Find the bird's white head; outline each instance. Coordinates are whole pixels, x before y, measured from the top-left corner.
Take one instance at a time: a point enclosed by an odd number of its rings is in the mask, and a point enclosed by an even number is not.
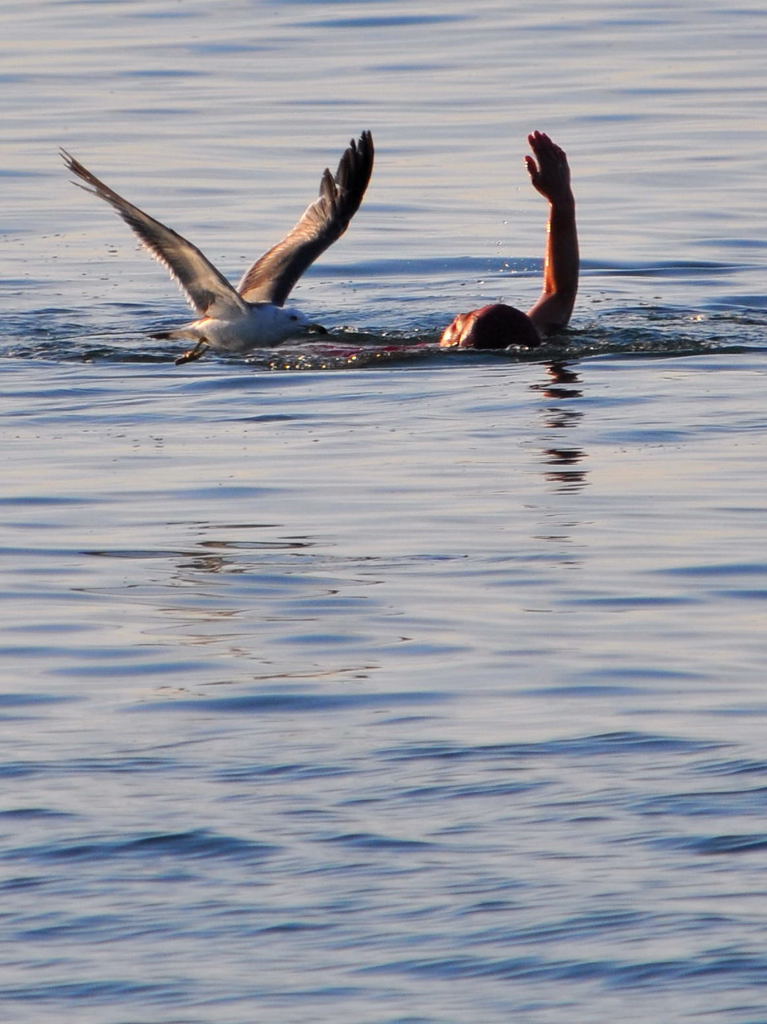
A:
[[[276,345],[290,338],[298,338],[313,330],[323,333],[327,332],[310,322],[305,314],[292,307],[282,307],[269,302],[248,303],[248,309],[245,317],[234,322],[225,324],[225,331],[219,331],[217,337],[212,337],[213,333],[210,324],[206,325],[206,339],[212,346],[234,351],[246,352],[256,347],[267,347]]]
[[[301,311],[292,307],[278,307],[273,308],[273,319],[272,323],[275,333],[279,332],[283,340],[296,335],[304,335],[308,333],[318,333],[323,334],[327,333],[326,329],[313,322]]]

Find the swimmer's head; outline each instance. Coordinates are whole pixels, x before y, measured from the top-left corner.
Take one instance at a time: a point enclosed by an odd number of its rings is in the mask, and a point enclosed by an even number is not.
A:
[[[520,310],[504,304],[492,304],[470,312],[458,315],[445,330],[440,339],[440,346],[479,349],[504,349],[511,345],[532,348],[541,345],[541,339],[536,328],[528,316]]]

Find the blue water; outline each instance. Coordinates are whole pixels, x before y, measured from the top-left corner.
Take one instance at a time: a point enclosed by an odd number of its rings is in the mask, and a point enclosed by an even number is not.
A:
[[[520,12],[501,4],[371,2],[45,3],[5,7],[2,262],[2,687],[0,691],[0,1000],[3,1021],[93,1024],[434,1024],[691,1021],[744,1024],[767,1022],[765,595],[765,277],[763,9],[756,6],[544,3]],[[295,288],[294,303],[335,332],[330,342],[174,366],[177,347],[146,335],[189,316],[175,287],[107,208],[70,186],[56,149],[63,144],[111,184],[191,238],[234,278],[294,221],[349,138],[372,129],[379,152],[371,191],[349,231]],[[530,356],[439,352],[433,342],[455,312],[499,298],[528,306],[539,291],[546,211],[524,178],[524,135],[537,126],[563,143],[573,164],[584,265],[578,306],[568,335]]]

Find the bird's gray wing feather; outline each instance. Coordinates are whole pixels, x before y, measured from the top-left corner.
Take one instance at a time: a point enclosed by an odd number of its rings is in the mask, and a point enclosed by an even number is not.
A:
[[[169,272],[181,287],[192,306],[200,316],[230,316],[246,311],[246,304],[236,290],[198,248],[180,235],[126,200],[104,183],[72,156],[62,149],[61,154],[68,168],[86,184],[74,183],[109,203],[136,234],[144,246]]]
[[[364,131],[357,142],[352,140],[342,156],[334,177],[327,168],[322,175],[318,198],[309,206],[286,237],[257,260],[246,272],[236,288],[241,296],[249,302],[265,301],[283,305],[296,282],[311,264],[344,233],[362,201],[372,173],[374,154],[374,147],[371,132]]]

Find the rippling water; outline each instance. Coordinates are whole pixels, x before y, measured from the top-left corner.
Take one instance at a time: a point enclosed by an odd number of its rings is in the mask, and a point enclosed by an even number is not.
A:
[[[551,0],[522,13],[494,0],[477,4],[184,2],[127,2],[8,4],[0,17],[5,43],[2,426],[4,436],[0,856],[3,1017],[21,1024],[223,1024],[333,1022],[435,1024],[687,1021],[762,1024],[765,1014],[765,563],[764,35],[761,7],[575,5]],[[175,367],[176,347],[147,340],[146,331],[187,318],[181,298],[109,210],[72,188],[55,152],[62,143],[121,191],[189,236],[233,277],[292,223],[349,137],[372,128],[379,150],[372,190],[350,230],[295,289],[295,303],[335,331],[327,342]],[[523,138],[535,126],[563,141],[574,167],[584,261],[579,305],[568,335],[531,356],[438,352],[434,339],[456,311],[498,298],[529,304],[539,291],[545,212],[524,179]]]

